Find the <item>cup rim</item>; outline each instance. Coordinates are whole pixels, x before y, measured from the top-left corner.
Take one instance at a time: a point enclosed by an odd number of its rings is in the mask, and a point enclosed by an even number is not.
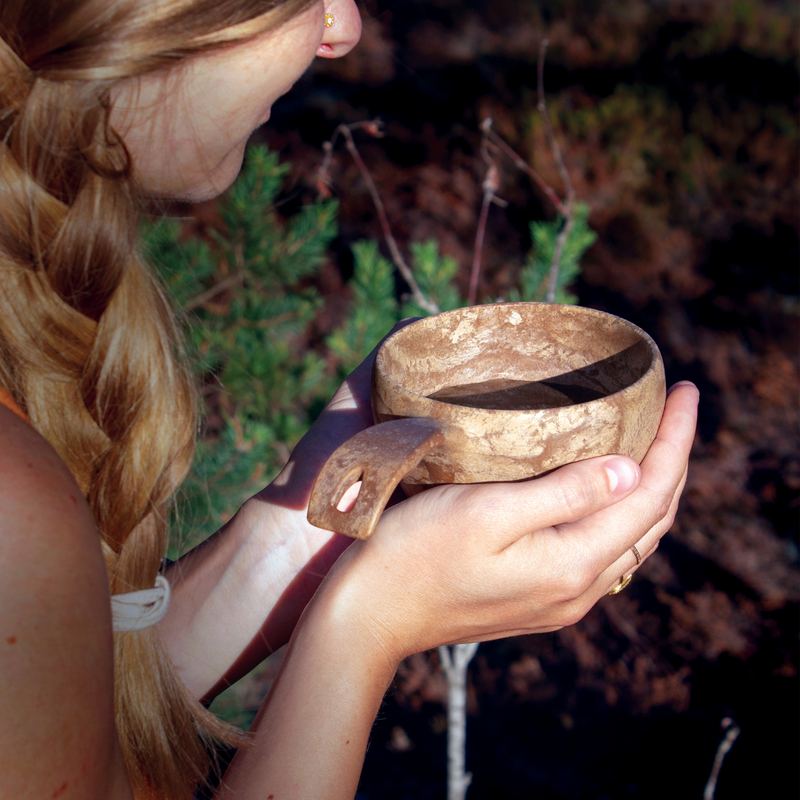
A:
[[[648,333],[631,321],[605,311],[577,305],[556,303],[516,301],[505,301],[457,308],[419,319],[392,334],[384,340],[376,356],[372,375],[381,374],[382,380],[393,385],[401,393],[417,402],[426,401],[441,412],[435,416],[458,417],[458,412],[465,409],[474,413],[474,407],[445,402],[414,391],[396,381],[385,371],[380,371],[377,366],[383,359],[384,350],[390,343],[416,325],[425,323],[446,315],[455,315],[471,311],[479,313],[483,309],[499,307],[549,307],[576,311],[580,313],[619,321],[638,335],[647,343],[651,353],[651,364],[638,379],[617,391],[595,399],[560,407],[549,407],[537,409],[480,409],[481,413],[487,413],[493,416],[524,414],[538,416],[555,411],[571,410],[617,396],[632,389],[647,379],[656,367],[657,363],[663,360],[657,344]]]

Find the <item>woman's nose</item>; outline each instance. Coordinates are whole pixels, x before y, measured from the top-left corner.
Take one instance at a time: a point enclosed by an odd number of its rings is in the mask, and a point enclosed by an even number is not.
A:
[[[343,56],[351,50],[360,40],[362,25],[360,12],[354,0],[325,0],[324,4],[325,20],[326,25],[322,41],[317,53],[317,57],[330,58],[337,58]]]

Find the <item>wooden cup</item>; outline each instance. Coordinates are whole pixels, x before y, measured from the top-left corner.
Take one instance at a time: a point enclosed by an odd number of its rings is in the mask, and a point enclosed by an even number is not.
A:
[[[431,485],[513,481],[534,477],[571,462],[607,454],[624,454],[641,462],[657,432],[667,395],[661,354],[652,339],[636,325],[615,316],[579,306],[538,303],[503,303],[458,309],[418,321],[389,336],[377,354],[372,377],[372,406],[376,425],[357,434],[334,452],[319,474],[311,494],[308,518],[313,525],[357,538],[369,537],[398,482],[409,494]],[[346,490],[359,480],[363,482],[354,506],[347,512],[337,508]]]

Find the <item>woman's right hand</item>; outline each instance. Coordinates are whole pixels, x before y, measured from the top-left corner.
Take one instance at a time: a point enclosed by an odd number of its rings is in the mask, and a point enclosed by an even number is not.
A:
[[[638,566],[632,547],[646,560],[672,524],[685,479],[695,427],[698,392],[691,384],[678,384],[670,394],[657,436],[641,466],[627,457],[608,456],[571,464],[535,480],[511,484],[436,487],[386,510],[372,539],[353,544],[341,557],[318,599],[330,601],[354,625],[361,619],[365,632],[394,660],[446,643],[483,640],[555,630],[580,620],[596,602]]]

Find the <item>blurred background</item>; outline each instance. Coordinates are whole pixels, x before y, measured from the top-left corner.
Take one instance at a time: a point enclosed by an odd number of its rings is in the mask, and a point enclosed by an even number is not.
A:
[[[275,107],[269,125],[255,135],[291,165],[278,211],[287,213],[315,199],[323,143],[339,124],[381,118],[386,136],[355,135],[400,245],[432,238],[461,265],[456,279],[466,293],[486,166],[480,155],[480,122],[490,116],[495,130],[557,190],[564,192],[536,108],[536,65],[542,38],[550,38],[544,79],[548,107],[576,193],[590,208],[589,225],[599,234],[573,287],[581,304],[619,314],[646,328],[663,350],[669,383],[690,378],[701,390],[700,424],[686,491],[674,529],[621,595],[604,599],[582,622],[561,632],[482,645],[470,671],[467,768],[474,774],[468,800],[701,797],[727,717],[742,729],[725,762],[716,792],[717,799],[799,796],[798,690],[800,334],[799,72],[800,14],[797,3],[739,0],[363,0],[364,34],[358,49],[341,61],[322,61]],[[377,721],[359,795],[362,800],[437,800],[445,796],[445,687],[433,653],[406,661]],[[329,187],[340,204],[339,234],[315,282],[325,301],[308,339],[325,335],[347,312],[353,241],[382,234],[363,178],[344,148],[336,148]],[[546,197],[509,161],[498,160],[503,208],[491,207],[478,297],[503,297],[531,247],[528,221],[556,217]],[[221,708],[255,709],[275,672],[270,663],[218,701]]]

